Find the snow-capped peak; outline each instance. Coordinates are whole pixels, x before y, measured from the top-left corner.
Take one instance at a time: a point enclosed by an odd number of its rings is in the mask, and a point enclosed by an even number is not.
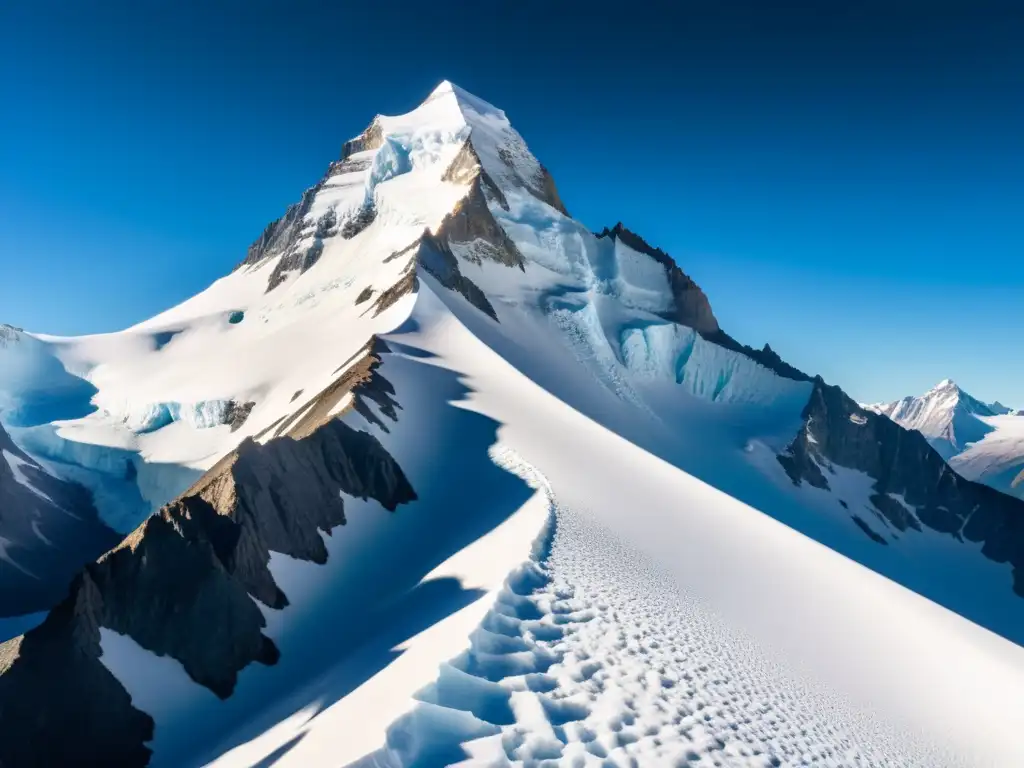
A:
[[[420,106],[437,100],[451,98],[460,111],[470,111],[483,115],[491,115],[502,120],[508,121],[504,111],[483,99],[469,92],[448,80],[443,80],[429,95]]]
[[[981,420],[1000,415],[1000,411],[973,397],[958,386],[952,379],[946,378],[922,395],[906,397],[894,402],[871,405],[866,407],[889,418],[908,429],[920,431],[946,459],[981,438],[991,429]]]

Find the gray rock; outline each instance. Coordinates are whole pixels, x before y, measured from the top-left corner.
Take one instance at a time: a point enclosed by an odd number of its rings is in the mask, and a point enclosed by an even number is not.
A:
[[[254,400],[241,403],[231,400],[228,404],[225,414],[225,423],[229,425],[232,432],[236,431],[244,425],[256,404]]]
[[[929,528],[959,539],[982,544],[981,553],[990,559],[1013,566],[1013,591],[1024,597],[1024,502],[957,475],[919,432],[906,430],[886,417],[864,409],[838,389],[817,377],[808,403],[803,412],[804,425],[788,449],[777,458],[795,485],[807,482],[818,487],[827,487],[827,474],[820,469],[839,466],[864,472],[875,481],[871,501],[881,517],[897,530]],[[915,511],[913,515],[888,495],[901,495]]]
[[[611,229],[605,229],[597,234],[598,238],[612,237],[634,250],[649,256],[662,265],[666,272],[673,299],[673,308],[664,314],[665,319],[690,327],[704,335],[720,334],[720,328],[705,294],[695,282],[681,270],[673,259],[661,249],[652,247],[644,240],[629,230],[621,222]]]
[[[99,627],[125,634],[153,653],[174,657],[194,680],[223,698],[232,694],[238,672],[252,662],[275,664],[279,655],[273,643],[262,632],[264,620],[252,597],[271,607],[284,607],[288,600],[268,569],[271,550],[318,563],[326,562],[327,552],[320,534],[344,523],[344,496],[375,499],[388,511],[417,497],[400,467],[375,437],[330,417],[328,403],[351,391],[357,403],[363,396],[387,405],[386,415],[398,418],[392,388],[377,372],[385,346],[375,343],[341,377],[345,384],[322,394],[316,417],[304,416],[287,434],[260,445],[249,438],[194,485],[75,578],[67,597],[38,628],[0,646],[0,765],[146,765],[150,753],[143,743],[153,736],[153,720],[133,707],[126,691],[100,661]]]

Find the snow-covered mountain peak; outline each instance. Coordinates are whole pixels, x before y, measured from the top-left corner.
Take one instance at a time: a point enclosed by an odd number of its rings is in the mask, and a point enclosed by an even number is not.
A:
[[[0,513],[19,512],[16,526],[0,514],[0,598],[10,593],[2,568],[37,562],[50,590],[68,595],[39,627],[0,648],[0,764],[138,764],[237,764],[318,765],[310,749],[344,765],[596,763],[649,765],[800,761],[819,738],[831,757],[841,745],[850,764],[945,765],[956,761],[917,758],[866,731],[859,748],[778,686],[774,660],[723,651],[712,615],[812,674],[830,703],[834,693],[894,724],[965,737],[952,747],[970,752],[989,742],[1016,758],[1017,683],[973,645],[933,644],[975,630],[908,591],[875,578],[834,550],[1016,640],[1024,590],[1024,503],[958,477],[921,436],[860,408],[840,390],[787,364],[771,346],[747,347],[720,328],[707,296],[668,254],[620,224],[596,234],[566,213],[551,179],[501,110],[446,81],[406,114],[376,116],[304,194],[255,241],[242,265],[188,301],[126,331],[77,339],[6,332],[22,341],[0,351],[0,409],[9,449],[0,430]],[[984,408],[947,380],[923,396],[876,408],[906,412],[962,441]],[[973,699],[943,673],[951,657],[978,679]],[[68,570],[50,569],[49,548],[88,566],[68,589]],[[308,694],[319,702],[298,740],[286,734]],[[92,542],[65,524],[72,516],[95,524]],[[51,525],[84,544],[62,549]],[[924,703],[916,692],[921,679],[937,680]],[[28,608],[53,606],[49,593]]]
[[[471,119],[467,113],[490,116],[496,119],[508,121],[504,111],[483,99],[469,92],[448,80],[443,80],[430,94],[420,106],[440,100],[452,100],[457,108],[462,112],[467,119]]]

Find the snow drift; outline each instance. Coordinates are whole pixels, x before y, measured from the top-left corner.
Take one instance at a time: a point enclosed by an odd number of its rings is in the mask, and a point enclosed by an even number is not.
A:
[[[3,388],[4,420],[20,458],[91,491],[98,513],[129,536],[82,570],[40,625],[0,645],[0,761],[15,764],[430,766],[434,765],[1012,765],[1024,762],[1017,726],[1022,717],[1024,602],[1013,587],[1024,566],[1024,503],[956,477],[924,438],[854,404],[838,390],[789,366],[770,347],[748,348],[724,332],[701,289],[670,257],[621,225],[594,234],[570,217],[552,179],[499,109],[447,82],[407,115],[375,118],[308,191],[258,238],[236,270],[177,307],[121,333],[73,339],[6,333],[24,342]],[[59,408],[40,407],[52,385]]]

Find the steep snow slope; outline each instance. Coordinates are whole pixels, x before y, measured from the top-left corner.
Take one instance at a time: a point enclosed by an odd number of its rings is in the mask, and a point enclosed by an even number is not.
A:
[[[1012,413],[983,418],[983,422],[992,429],[980,441],[967,445],[964,450],[950,459],[950,465],[963,476],[986,484],[1017,497],[1024,498],[1024,414]]]
[[[243,267],[179,306],[124,332],[76,338],[35,335],[5,326],[0,331],[0,420],[20,449],[55,476],[87,487],[104,523],[124,535],[154,511],[185,490],[222,457],[246,439],[263,433],[336,378],[338,367],[360,349],[374,332],[395,326],[386,309],[392,298],[383,295],[408,273],[412,252],[403,252],[429,227],[434,227],[466,192],[466,184],[440,180],[457,153],[467,128],[453,117],[461,113],[437,98],[395,123],[395,131],[379,150],[362,151],[331,167],[331,175],[312,198],[311,217],[350,221],[360,206],[372,205],[376,221],[358,238],[339,225],[333,236],[315,236],[323,260],[314,272],[279,271],[280,259]],[[109,537],[102,545],[66,551],[72,572],[110,547]],[[37,610],[54,604],[53,590],[17,610]]]
[[[970,396],[950,380],[945,380],[920,397],[908,397],[892,403],[867,406],[871,410],[887,416],[905,428],[921,432],[958,473],[971,480],[983,483],[1003,492],[1024,498],[1024,485],[1020,479],[1024,470],[1024,415],[998,403],[985,404]]]
[[[214,765],[250,765],[271,756],[280,764],[439,765],[467,760],[474,765],[528,765],[547,758],[557,764],[664,764],[797,765],[813,756],[822,765],[1015,765],[1024,755],[1012,724],[1023,714],[1015,692],[1024,681],[1023,651],[720,493],[571,409],[500,358],[454,314],[472,318],[475,310],[442,289],[422,288],[410,321],[387,339],[400,356],[457,372],[468,385],[465,406],[499,421],[498,439],[539,469],[514,464],[552,504],[554,547],[535,549],[537,561],[513,572],[504,586],[494,585],[474,614],[480,625],[471,635],[412,638],[407,653],[431,645],[441,663],[432,682],[382,672],[351,692],[328,684],[340,671],[283,704],[272,704],[267,716],[227,742],[243,741]],[[591,388],[591,376],[570,364],[561,368],[573,385]],[[696,432],[687,440],[716,452],[712,460],[729,456]],[[393,707],[394,721],[385,730],[379,707]]]
[[[1019,502],[994,502],[971,484],[936,481],[947,465],[905,430],[847,406],[821,382],[789,367],[770,349],[746,349],[722,331],[705,295],[670,258],[621,226],[594,235],[568,216],[552,181],[500,110],[445,82],[411,114],[376,118],[317,183],[255,242],[239,268],[193,299],[123,333],[78,339],[27,336],[35,357],[80,410],[7,424],[20,447],[93,488],[101,514],[127,528],[178,495],[74,581],[67,598],[36,628],[0,647],[0,760],[21,763],[370,765],[519,764],[890,765],[1014,765],[1024,761],[1017,733],[1024,668],[1022,649],[925,598],[930,598],[1017,642],[1024,640],[1024,603],[1011,589],[1023,535],[1009,526]],[[32,402],[40,375],[6,384],[8,403]]]

